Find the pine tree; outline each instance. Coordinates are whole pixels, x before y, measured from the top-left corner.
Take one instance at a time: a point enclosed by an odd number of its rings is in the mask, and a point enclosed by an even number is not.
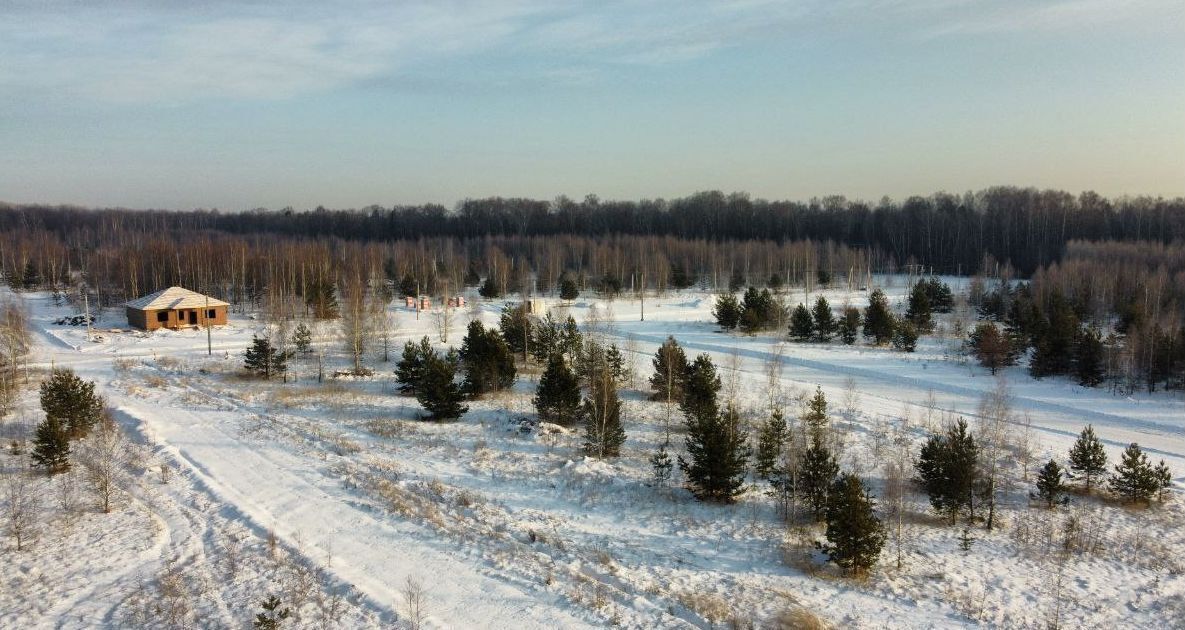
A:
[[[95,393],[95,383],[81,379],[71,369],[53,369],[50,379],[40,385],[40,400],[41,406],[47,417],[56,420],[68,438],[84,438],[102,417],[104,405],[103,399]]]
[[[1061,293],[1055,291],[1051,297],[1048,318],[1043,320],[1035,335],[1035,349],[1030,364],[1030,374],[1035,377],[1066,374],[1071,371],[1076,353],[1076,345],[1079,335],[1079,322],[1071,306]]]
[[[1156,480],[1159,486],[1158,495],[1159,500],[1163,502],[1165,498],[1166,491],[1172,486],[1172,473],[1165,461],[1162,459],[1155,468],[1153,472]]]
[[[775,409],[763,424],[759,431],[758,442],[755,460],[755,468],[758,478],[769,480],[776,473],[787,438],[787,424],[780,409]]]
[[[400,281],[399,288],[400,295],[404,297],[419,297],[419,286],[414,276],[410,274],[405,274]]]
[[[837,331],[838,325],[834,317],[830,306],[825,297],[820,296],[817,300],[812,312],[814,323],[814,337],[816,341],[825,342],[830,341],[832,337]]]
[[[525,303],[514,305],[507,304],[503,308],[500,316],[499,331],[509,350],[516,355],[522,354],[525,362],[528,354],[529,342],[533,334],[531,321]]]
[[[908,299],[908,308],[905,317],[906,321],[910,322],[918,331],[927,332],[933,329],[932,308],[926,289],[926,283],[918,282],[912,289]]]
[[[821,517],[826,509],[828,493],[839,471],[839,466],[831,452],[824,444],[821,436],[815,435],[811,440],[810,444],[803,454],[798,479],[798,492],[812,510],[816,518]]]
[[[293,335],[293,341],[296,351],[302,354],[308,354],[312,352],[312,348],[311,344],[312,338],[311,330],[303,321],[296,326]]]
[[[566,277],[561,280],[559,293],[562,300],[569,302],[574,300],[578,297],[579,293],[577,285],[571,278]]]
[[[658,349],[652,361],[654,373],[649,381],[653,392],[650,399],[658,401],[671,401],[677,403],[682,400],[684,383],[688,369],[688,364],[685,353],[673,336],[668,336],[665,342]]]
[[[397,363],[395,373],[400,391],[405,394],[414,394],[423,375],[426,359],[433,351],[429,337],[425,335],[418,345],[410,341],[405,343],[400,359]]]
[[[541,420],[567,425],[575,421],[581,408],[581,399],[579,386],[576,376],[569,368],[561,355],[555,353],[549,361],[546,369],[540,379],[533,402]]]
[[[1087,425],[1082,431],[1070,451],[1069,455],[1070,469],[1084,476],[1086,490],[1089,494],[1094,481],[1100,478],[1107,472],[1107,456],[1103,444],[1095,435],[1091,425]]]
[[[488,276],[479,289],[479,295],[484,298],[489,299],[495,299],[501,297],[502,294],[500,289],[492,276]]]
[[[599,458],[617,457],[626,438],[621,419],[621,402],[618,396],[615,379],[606,365],[603,364],[596,369],[596,375],[591,379],[589,394],[582,407],[585,429],[584,451],[586,455]]]
[[[742,492],[747,460],[749,455],[740,426],[740,418],[736,410],[731,407],[720,413],[687,414],[687,436],[685,442],[690,462],[679,456],[679,466],[686,476],[692,493],[700,500],[730,503]]]
[[[306,283],[305,290],[306,312],[310,311],[317,320],[336,319],[340,313],[334,284],[328,280],[319,276],[311,279]]]
[[[69,436],[63,424],[55,417],[47,416],[35,429],[31,458],[34,464],[45,469],[50,476],[70,469],[70,451]]]
[[[953,525],[964,508],[969,509],[969,518],[974,521],[974,498],[978,483],[978,448],[973,437],[967,431],[967,422],[960,418],[956,424],[948,428],[944,435],[932,435],[923,446],[916,464],[922,486],[928,495],[932,506],[939,512],[947,515]]]
[[[878,288],[871,292],[869,306],[865,309],[863,333],[866,338],[873,340],[876,345],[883,345],[889,342],[893,335],[895,319],[890,309],[888,301],[882,290]]]
[[[423,371],[415,392],[416,399],[429,413],[432,420],[456,419],[469,410],[461,404],[464,394],[456,382],[457,360],[454,355],[443,357],[431,349],[424,359]]]
[[[530,355],[537,363],[546,363],[552,354],[563,351],[561,344],[561,338],[562,334],[560,325],[549,312],[542,319],[531,326],[530,335]]]
[[[981,366],[990,370],[991,374],[995,375],[1000,368],[1015,364],[1016,355],[1008,338],[1002,334],[996,325],[990,322],[980,322],[969,335],[969,347]]]
[[[857,308],[849,306],[843,309],[843,313],[838,323],[838,329],[840,337],[843,343],[847,345],[853,345],[858,337],[862,320],[862,316]]]
[[[1051,508],[1058,500],[1059,496],[1065,492],[1064,471],[1052,458],[1038,473],[1036,481],[1036,486],[1039,498],[1046,502],[1047,507]]]
[[[475,397],[491,392],[507,389],[513,384],[516,372],[513,357],[507,344],[494,329],[486,330],[480,321],[474,320],[469,323],[466,336],[459,352],[464,378],[463,388],[466,394]]]
[[[753,333],[777,326],[783,317],[782,307],[777,303],[769,289],[763,289],[759,291],[754,287],[750,287],[745,293],[741,305],[739,326],[745,333]]]
[[[726,330],[736,329],[741,319],[742,311],[739,301],[733,293],[722,293],[716,299],[713,312],[717,325]]]
[[[1162,481],[1149,461],[1147,456],[1137,444],[1131,443],[1123,453],[1120,464],[1115,467],[1115,472],[1109,480],[1110,490],[1127,502],[1148,504],[1151,500],[1162,488]]]
[[[631,375],[625,364],[625,359],[617,345],[613,343],[605,350],[604,357],[611,373],[619,385],[623,384],[629,379]]]
[[[830,560],[842,568],[846,573],[860,575],[864,574],[876,564],[886,539],[885,527],[874,513],[875,504],[860,478],[854,474],[846,473],[835,481],[827,493],[826,516],[826,537],[829,543],[822,548]]]
[[[267,380],[276,375],[282,376],[286,373],[288,354],[273,346],[268,338],[253,336],[252,345],[246,349],[244,367],[249,371]]]
[[[656,452],[651,456],[649,461],[651,466],[654,483],[658,487],[666,487],[671,479],[674,463],[669,454],[669,443],[664,441]]]
[[[1079,385],[1087,387],[1094,387],[1102,383],[1104,377],[1103,364],[1104,349],[1100,331],[1092,327],[1083,330],[1079,337],[1074,362],[1074,371]]]
[[[263,612],[258,613],[253,623],[253,627],[262,630],[278,630],[281,626],[282,622],[290,617],[292,611],[288,608],[281,608],[281,602],[279,598],[273,595],[268,597],[262,604]]]
[[[919,335],[918,330],[912,322],[908,321],[901,321],[894,326],[894,330],[892,338],[892,344],[895,349],[905,352],[911,353],[915,351],[917,342]]]
[[[557,341],[559,350],[564,354],[569,363],[574,364],[579,358],[584,348],[584,338],[574,317],[569,315],[560,330]]]
[[[715,367],[709,355],[701,353],[687,370],[684,385],[683,397],[680,403],[680,410],[689,418],[712,419],[718,414],[717,396],[722,384]]]
[[[806,341],[810,339],[812,335],[814,327],[814,322],[810,312],[805,305],[800,303],[796,306],[791,315],[790,336],[798,341]]]
[[[820,435],[825,431],[828,425],[828,408],[826,398],[818,385],[815,393],[808,405],[808,409],[803,418],[806,425],[810,428],[813,433]]]
[[[924,287],[933,312],[944,313],[949,313],[953,310],[954,304],[954,299],[952,291],[949,285],[943,283],[935,277],[931,277],[928,281],[924,281],[921,283]]]
[[[27,261],[22,274],[21,281],[21,287],[26,290],[36,289],[41,283],[41,277],[34,262],[30,257]]]

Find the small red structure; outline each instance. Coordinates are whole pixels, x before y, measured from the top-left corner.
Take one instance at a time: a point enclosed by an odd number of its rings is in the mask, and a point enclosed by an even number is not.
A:
[[[462,296],[456,296],[448,299],[448,307],[465,307],[465,298]]]
[[[416,301],[415,297],[409,296],[405,296],[405,307],[411,309],[415,309],[416,305]]]
[[[430,310],[432,302],[430,297],[426,296],[420,296],[420,310]]]

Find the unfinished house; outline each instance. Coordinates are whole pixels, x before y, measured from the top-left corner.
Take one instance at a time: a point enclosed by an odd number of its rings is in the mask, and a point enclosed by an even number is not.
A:
[[[200,327],[227,324],[228,303],[181,287],[174,286],[150,294],[125,304],[128,325],[144,330],[150,331],[162,328],[176,329],[188,327]]]

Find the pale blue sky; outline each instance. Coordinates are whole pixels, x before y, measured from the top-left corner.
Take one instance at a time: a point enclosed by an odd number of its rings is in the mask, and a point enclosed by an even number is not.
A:
[[[474,196],[669,198],[707,189],[745,190],[758,197],[803,199],[832,193],[867,199],[1010,184],[1123,194],[1185,195],[1185,3],[1180,0],[995,0],[826,0],[794,2],[751,0],[484,1],[283,3],[269,0],[243,2],[0,0],[0,200],[166,208],[339,207],[454,200]]]

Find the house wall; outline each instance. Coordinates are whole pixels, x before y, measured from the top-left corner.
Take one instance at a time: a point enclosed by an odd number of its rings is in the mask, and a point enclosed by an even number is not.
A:
[[[126,308],[129,325],[145,330],[151,331],[161,328],[175,329],[194,326],[191,322],[190,312],[194,311],[197,315],[197,326],[216,325],[223,325],[227,324],[228,315],[226,306],[212,306],[208,309],[214,312],[212,317],[206,317],[206,308],[191,309],[145,310]],[[159,321],[159,313],[165,313],[166,321]]]

